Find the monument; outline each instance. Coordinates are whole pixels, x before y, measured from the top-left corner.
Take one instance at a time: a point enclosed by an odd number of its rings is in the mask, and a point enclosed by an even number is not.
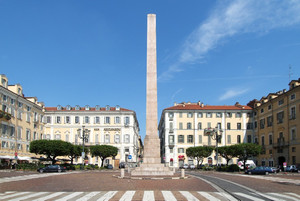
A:
[[[147,77],[146,112],[146,136],[144,142],[144,150],[143,163],[138,167],[134,169],[131,173],[132,176],[143,175],[143,176],[160,175],[173,175],[173,171],[171,171],[169,167],[165,167],[161,162],[160,151],[160,139],[158,138],[157,115],[157,70],[156,41],[156,14],[148,14],[147,19]]]

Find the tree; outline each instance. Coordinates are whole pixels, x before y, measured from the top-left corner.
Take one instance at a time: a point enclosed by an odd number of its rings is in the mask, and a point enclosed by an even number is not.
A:
[[[207,146],[198,146],[196,147],[191,147],[186,150],[186,153],[188,157],[191,157],[196,159],[197,161],[197,168],[199,168],[199,164],[200,165],[203,163],[203,159],[211,155],[211,154],[214,149],[213,147]],[[201,163],[201,164],[198,163],[202,162]]]
[[[100,157],[101,161],[101,167],[103,167],[103,162],[106,158],[111,157],[113,157],[117,155],[118,153],[118,148],[113,146],[107,145],[95,145],[90,147],[90,152],[93,157],[96,156]]]
[[[226,159],[226,164],[227,166],[229,162],[232,158],[236,157],[236,150],[234,146],[232,145],[230,146],[228,146],[218,147],[218,152],[222,157]]]
[[[248,159],[249,158],[257,156],[261,153],[262,147],[260,145],[252,143],[243,143],[245,144],[240,144],[232,145],[234,148],[235,154],[239,159],[243,161],[244,170],[246,171],[246,167],[245,166],[246,162]]]
[[[68,156],[73,145],[71,143],[60,140],[35,140],[30,143],[30,151],[31,153],[47,155],[45,156],[52,161],[52,164],[55,164],[57,155],[58,156]]]
[[[82,146],[80,145],[72,145],[72,147],[70,147],[69,157],[71,161],[72,166],[73,164],[73,162],[74,158],[79,157],[82,155]],[[86,155],[90,152],[89,151],[87,147],[84,147],[84,151]]]

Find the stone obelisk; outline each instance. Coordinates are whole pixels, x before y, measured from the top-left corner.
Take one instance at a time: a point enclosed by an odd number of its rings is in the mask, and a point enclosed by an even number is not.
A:
[[[141,166],[132,171],[131,175],[173,175],[173,173],[169,167],[164,167],[164,164],[161,163],[160,150],[160,140],[158,137],[158,133],[157,120],[158,116],[157,111],[157,69],[156,42],[156,14],[148,14],[147,18],[147,80],[146,103],[146,136],[144,140],[144,151],[143,162]]]

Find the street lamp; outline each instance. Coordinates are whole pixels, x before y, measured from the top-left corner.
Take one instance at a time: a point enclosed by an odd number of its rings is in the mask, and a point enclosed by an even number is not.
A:
[[[85,157],[85,152],[84,148],[85,146],[85,142],[88,142],[89,135],[88,135],[90,131],[91,130],[85,129],[85,126],[82,126],[82,132],[81,134],[81,129],[79,129],[77,130],[79,138],[82,139],[82,148],[83,146],[82,153],[82,160],[83,166],[85,165],[84,161]],[[83,169],[82,167],[81,169]]]
[[[204,134],[208,134],[213,140],[216,140],[216,162],[218,168],[218,143],[221,139],[222,138],[222,134],[223,130],[218,128],[218,127],[214,128],[208,128],[204,129]],[[220,132],[220,135],[217,133]]]

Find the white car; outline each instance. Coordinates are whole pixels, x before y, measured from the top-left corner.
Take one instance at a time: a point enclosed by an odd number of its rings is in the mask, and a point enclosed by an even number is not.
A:
[[[190,164],[189,167],[191,169],[195,169],[195,165],[194,164]]]
[[[189,165],[188,164],[184,164],[183,167],[184,169],[188,169]]]

